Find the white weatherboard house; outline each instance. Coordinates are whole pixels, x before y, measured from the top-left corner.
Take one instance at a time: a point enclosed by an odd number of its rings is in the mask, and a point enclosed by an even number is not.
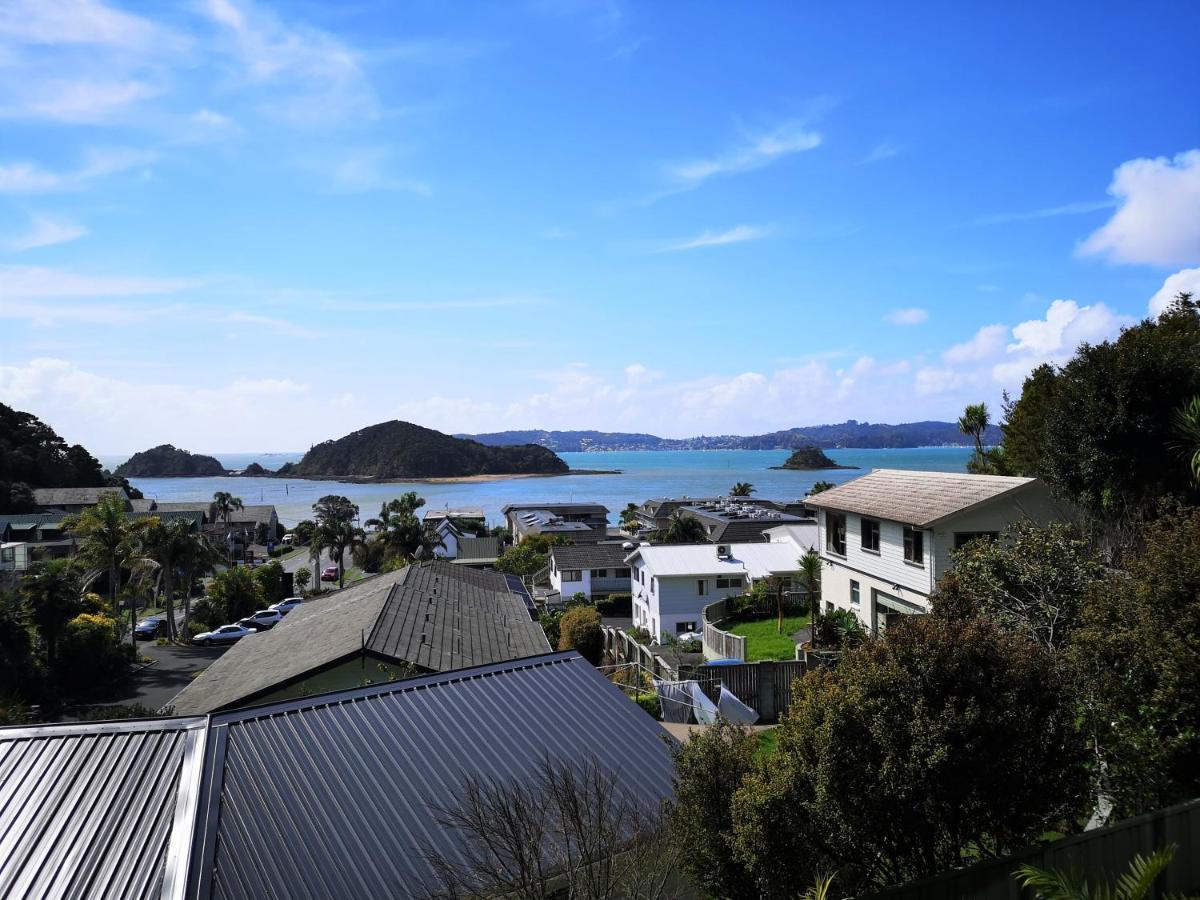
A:
[[[720,544],[641,545],[626,558],[631,568],[634,625],[646,628],[655,637],[665,634],[671,636],[701,630],[703,607],[723,598],[743,594],[753,581],[774,576],[792,576],[798,571],[800,558],[807,549],[790,540],[781,539],[767,542]]]
[[[601,543],[584,545],[553,546],[550,551],[549,579],[552,586],[565,601],[577,593],[583,593],[590,601],[615,593],[629,593],[631,589],[631,575],[629,566],[624,560],[630,551],[620,544]]]
[[[1009,525],[1025,518],[1040,523],[1062,518],[1062,511],[1039,479],[954,473],[881,469],[808,498],[806,503],[818,510],[819,552],[823,561],[821,595],[827,609],[851,609],[865,626],[880,634],[900,615],[928,613],[929,599],[940,576],[953,567],[951,552],[974,538],[994,538]]]

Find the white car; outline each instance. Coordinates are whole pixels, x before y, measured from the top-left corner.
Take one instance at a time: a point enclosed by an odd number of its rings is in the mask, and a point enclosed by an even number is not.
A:
[[[273,627],[281,621],[283,617],[283,613],[278,610],[272,609],[263,609],[255,612],[249,616],[240,620],[237,624],[261,631],[268,630]]]
[[[297,606],[304,602],[304,598],[300,597],[289,597],[268,607],[269,610],[277,611],[284,615],[288,613]]]
[[[256,634],[254,630],[238,624],[220,626],[212,631],[198,634],[192,639],[194,644],[205,646],[210,645],[233,643],[248,635]]]

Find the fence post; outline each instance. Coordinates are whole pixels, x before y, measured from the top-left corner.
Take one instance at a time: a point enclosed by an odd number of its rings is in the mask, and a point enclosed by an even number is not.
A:
[[[775,676],[776,662],[765,661],[757,663],[758,685],[758,710],[761,718],[765,720],[772,720],[776,718]]]

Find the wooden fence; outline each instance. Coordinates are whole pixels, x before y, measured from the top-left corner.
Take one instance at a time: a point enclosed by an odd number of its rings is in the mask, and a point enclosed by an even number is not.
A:
[[[602,626],[605,656],[611,664],[635,664],[640,666],[642,670],[662,680],[678,680],[676,670],[665,660],[637,641],[625,631],[609,626]]]
[[[715,623],[727,618],[727,601],[723,599],[705,606],[702,612],[703,632],[703,643],[705,655],[713,658],[746,660],[746,639],[721,629]]]
[[[741,701],[755,710],[763,722],[776,721],[790,706],[793,680],[803,676],[807,668],[807,662],[801,661],[765,662],[695,667],[686,670],[682,678],[696,680],[709,698],[716,703],[719,699],[722,684]]]
[[[1194,893],[1200,889],[1200,800],[1195,800],[1004,857],[872,894],[862,900],[1024,900],[1035,895],[1020,888],[1012,873],[1022,864],[1030,864],[1039,868],[1084,872],[1090,884],[1123,872],[1135,854],[1147,855],[1170,844],[1177,846],[1174,860],[1149,895],[1152,900],[1172,894]]]

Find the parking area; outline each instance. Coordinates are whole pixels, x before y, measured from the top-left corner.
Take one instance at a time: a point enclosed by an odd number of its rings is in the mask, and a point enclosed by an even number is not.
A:
[[[167,704],[192,680],[195,673],[205,668],[226,651],[228,647],[191,647],[168,645],[161,646],[151,642],[139,642],[138,648],[141,655],[148,657],[154,662],[108,690],[102,695],[89,699],[91,704],[141,704],[152,709],[158,709]]]

